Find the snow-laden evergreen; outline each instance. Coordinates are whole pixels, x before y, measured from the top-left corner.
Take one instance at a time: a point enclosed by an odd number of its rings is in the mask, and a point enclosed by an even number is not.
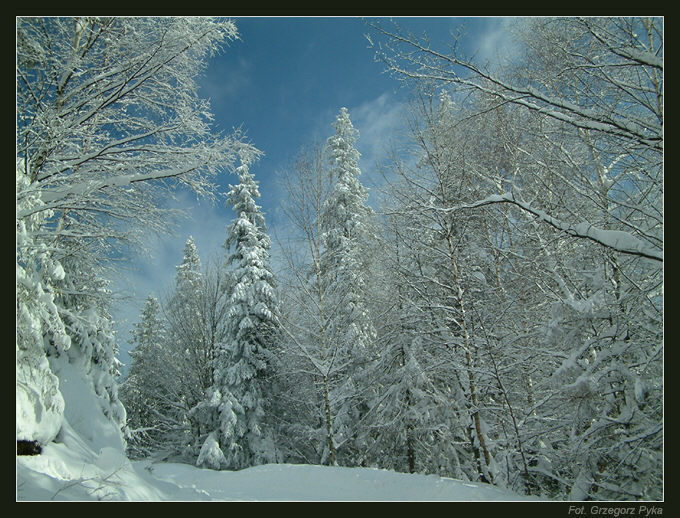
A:
[[[200,455],[202,445],[213,426],[215,417],[212,413],[215,392],[208,391],[213,385],[213,357],[224,326],[225,315],[222,305],[224,298],[217,276],[225,273],[215,268],[203,268],[194,240],[191,236],[186,241],[182,261],[176,268],[175,284],[162,304],[154,297],[150,295],[133,332],[132,366],[123,386],[123,393],[126,406],[138,408],[142,415],[130,416],[130,453],[136,455],[164,455],[192,462]]]
[[[17,220],[17,316],[16,357],[17,378],[16,399],[16,430],[17,440],[36,441],[43,445],[53,440],[61,428],[65,403],[59,388],[59,380],[50,369],[45,348],[50,347],[62,352],[70,347],[71,341],[56,305],[54,284],[63,278],[65,274],[61,264],[52,257],[46,244],[37,242],[33,235],[49,214],[41,211],[27,218]],[[17,202],[17,209],[32,210],[43,205],[38,193],[28,193],[30,182],[23,169],[22,161],[18,160],[16,174],[17,192],[25,193]]]
[[[327,153],[330,164],[329,173],[334,184],[333,189],[325,203],[321,215],[323,251],[320,260],[322,286],[328,305],[335,308],[328,322],[327,336],[334,346],[332,354],[325,359],[335,364],[334,383],[329,403],[332,407],[334,451],[329,452],[331,463],[335,463],[337,450],[348,451],[341,462],[356,462],[360,455],[355,449],[360,449],[356,426],[368,409],[366,400],[368,396],[366,370],[372,358],[375,331],[367,306],[367,278],[370,261],[368,254],[373,212],[367,205],[368,191],[359,181],[361,173],[358,163],[360,155],[356,147],[358,132],[353,126],[347,108],[342,108],[333,125],[336,133],[327,140]]]
[[[92,259],[91,251],[81,249],[78,241],[63,237],[61,243],[64,256],[60,261],[65,270],[65,277],[57,283],[58,296],[56,300],[60,307],[61,316],[71,340],[71,345],[64,355],[54,351],[48,353],[53,370],[59,374],[61,364],[67,361],[84,373],[91,383],[102,413],[120,430],[125,426],[126,412],[119,398],[118,387],[120,380],[120,362],[118,358],[118,342],[110,313],[112,295],[104,268]]]
[[[174,375],[178,386],[173,398],[183,423],[188,422],[188,412],[204,398],[206,389],[212,384],[212,368],[210,364],[213,353],[213,345],[211,341],[207,311],[208,299],[207,286],[208,280],[204,273],[196,245],[192,236],[189,236],[185,244],[182,261],[176,268],[175,283],[174,288],[164,305],[164,313],[168,326],[170,354],[168,360],[174,364]]]
[[[170,304],[185,305],[196,302],[199,297],[202,286],[201,262],[193,237],[190,235],[185,244],[182,262],[176,268],[176,291],[172,298]],[[194,312],[188,317],[197,317],[200,310],[196,307],[190,309]]]
[[[216,429],[212,431],[206,440],[211,442],[201,451],[210,451],[209,460],[216,457],[214,440],[218,441],[229,469],[237,469],[273,461],[276,457],[270,410],[272,383],[272,351],[278,336],[277,313],[277,300],[270,262],[270,239],[267,234],[264,216],[256,202],[260,195],[257,183],[249,170],[249,159],[235,170],[240,183],[230,186],[227,203],[236,212],[236,219],[228,226],[225,247],[228,253],[226,265],[230,281],[227,296],[226,335],[215,351],[214,364],[214,388],[210,398],[218,397]]]
[[[121,388],[121,396],[128,414],[129,452],[132,456],[145,456],[163,445],[163,433],[158,424],[164,411],[162,399],[166,393],[164,386],[166,379],[164,369],[167,364],[164,349],[168,344],[168,337],[165,323],[161,317],[161,308],[158,299],[149,293],[141,313],[139,322],[133,325],[131,344],[135,347],[129,352],[132,360],[127,376]]]
[[[402,472],[431,473],[445,472],[450,476],[463,480],[474,480],[476,473],[471,452],[467,448],[468,438],[465,433],[465,414],[459,387],[454,383],[453,370],[435,330],[441,330],[437,317],[431,314],[430,305],[437,304],[438,295],[418,277],[424,265],[418,264],[422,257],[409,251],[404,242],[411,231],[405,222],[398,219],[384,233],[380,251],[376,253],[380,268],[375,285],[374,300],[380,300],[381,318],[376,320],[378,357],[370,371],[375,393],[364,427],[373,431],[374,441],[369,450],[369,464]],[[425,271],[431,276],[435,273],[429,268]]]

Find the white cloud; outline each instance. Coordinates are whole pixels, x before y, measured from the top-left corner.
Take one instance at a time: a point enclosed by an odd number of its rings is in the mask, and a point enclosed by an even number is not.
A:
[[[496,64],[496,63],[507,64],[519,56],[521,48],[513,34],[513,27],[521,18],[484,18],[485,23],[479,34],[474,36],[474,41],[469,45],[476,50],[476,58],[479,63],[484,64],[488,62]]]
[[[385,162],[394,145],[403,139],[405,126],[406,104],[397,100],[391,93],[387,92],[375,98],[349,110],[353,124],[360,132],[357,147],[362,156],[359,164],[362,171],[362,183],[371,189],[371,198],[368,203],[375,204],[377,192],[375,188],[382,184],[382,178],[379,169],[379,165]]]
[[[362,163],[369,167],[382,160],[389,148],[391,140],[397,135],[399,129],[404,125],[404,105],[394,100],[390,93],[384,93],[378,97],[350,110],[350,115],[354,125],[360,132],[360,137],[357,143],[357,147],[362,154]]]

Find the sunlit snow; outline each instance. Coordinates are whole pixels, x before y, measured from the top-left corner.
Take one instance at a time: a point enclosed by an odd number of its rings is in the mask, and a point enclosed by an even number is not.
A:
[[[56,440],[47,444],[40,455],[16,457],[16,500],[21,501],[82,501],[99,500],[132,501],[338,501],[430,501],[527,500],[532,498],[503,491],[490,485],[464,482],[432,475],[406,474],[377,469],[281,464],[261,465],[239,471],[220,471],[199,468],[188,464],[157,462],[150,460],[131,461],[124,453],[124,447],[115,424],[103,415],[87,379],[80,371],[64,363],[57,371],[66,402],[64,421]]]

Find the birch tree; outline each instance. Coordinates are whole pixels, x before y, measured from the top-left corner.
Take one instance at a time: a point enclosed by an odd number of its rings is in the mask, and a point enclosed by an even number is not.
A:
[[[509,417],[512,406],[517,439],[524,442],[524,472],[552,497],[580,499],[621,499],[658,497],[661,472],[662,316],[663,206],[663,27],[660,19],[620,18],[522,19],[518,32],[523,51],[516,67],[488,68],[454,52],[444,52],[401,32],[375,27],[388,41],[381,51],[389,69],[405,80],[445,87],[459,103],[467,103],[455,123],[501,154],[474,149],[465,174],[478,184],[477,197],[426,204],[437,218],[495,209],[499,224],[489,235],[492,271],[500,300],[512,294],[522,303],[504,319],[482,317],[475,332],[488,352],[498,395],[511,394],[525,383],[530,399],[508,398],[505,411]],[[499,348],[486,346],[494,342],[534,345],[525,352],[539,359],[522,380],[507,378]],[[493,132],[480,133],[479,121],[497,118]],[[658,466],[644,473],[629,463]],[[553,419],[562,424],[551,429],[546,422]],[[656,405],[648,400],[650,390],[656,394]],[[448,141],[444,146],[455,149],[460,145]]]
[[[282,290],[281,319],[285,347],[282,351],[282,375],[285,388],[280,395],[282,408],[287,409],[283,415],[288,456],[310,463],[335,463],[337,456],[333,424],[335,408],[331,408],[331,390],[334,385],[335,371],[333,362],[329,361],[337,344],[332,342],[328,333],[329,321],[338,309],[328,298],[321,264],[323,249],[323,237],[322,210],[330,196],[333,186],[323,145],[316,145],[300,151],[291,167],[283,173],[282,184],[287,195],[283,210],[290,226],[285,241],[279,246],[287,265],[287,275],[281,278],[287,288]]]

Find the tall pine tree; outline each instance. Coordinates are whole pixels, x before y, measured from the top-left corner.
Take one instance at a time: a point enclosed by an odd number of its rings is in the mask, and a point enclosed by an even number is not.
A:
[[[360,155],[355,145],[359,132],[353,127],[347,108],[341,108],[334,124],[336,132],[327,142],[327,151],[330,162],[330,173],[335,184],[332,192],[323,209],[322,215],[324,251],[321,258],[322,277],[326,284],[324,290],[336,309],[329,324],[329,339],[336,344],[332,360],[336,366],[339,382],[330,397],[331,413],[336,416],[333,425],[333,437],[336,444],[330,454],[331,463],[337,462],[337,449],[348,451],[342,463],[356,464],[361,456],[358,423],[367,410],[367,400],[365,372],[375,337],[375,332],[367,307],[367,274],[369,262],[368,246],[371,229],[372,210],[367,206],[368,190],[358,181],[361,173],[358,163]]]
[[[193,237],[189,236],[186,242],[182,262],[176,268],[175,290],[165,307],[173,353],[176,365],[181,365],[180,377],[181,393],[183,399],[182,406],[191,408],[204,398],[205,391],[212,383],[212,379],[210,362],[212,353],[205,327],[205,282],[201,267],[201,261]]]
[[[227,265],[231,278],[229,284],[226,338],[216,351],[214,366],[215,385],[209,394],[213,408],[217,409],[217,429],[209,435],[199,456],[198,463],[220,467],[224,465],[232,470],[277,460],[269,421],[272,356],[271,351],[277,338],[276,299],[273,274],[270,264],[270,240],[267,234],[264,216],[255,200],[260,197],[258,185],[250,171],[246,160],[236,171],[240,183],[230,187],[227,204],[232,206],[237,216],[229,227],[225,247],[228,252]]]
[[[128,375],[121,387],[121,398],[127,411],[128,439],[128,453],[135,457],[149,455],[163,443],[163,434],[158,425],[159,419],[164,413],[165,409],[161,398],[165,392],[164,359],[163,349],[167,342],[167,333],[165,323],[162,318],[160,302],[150,293],[141,312],[139,323],[134,324],[132,332],[132,343],[136,345],[130,352],[132,361]]]

